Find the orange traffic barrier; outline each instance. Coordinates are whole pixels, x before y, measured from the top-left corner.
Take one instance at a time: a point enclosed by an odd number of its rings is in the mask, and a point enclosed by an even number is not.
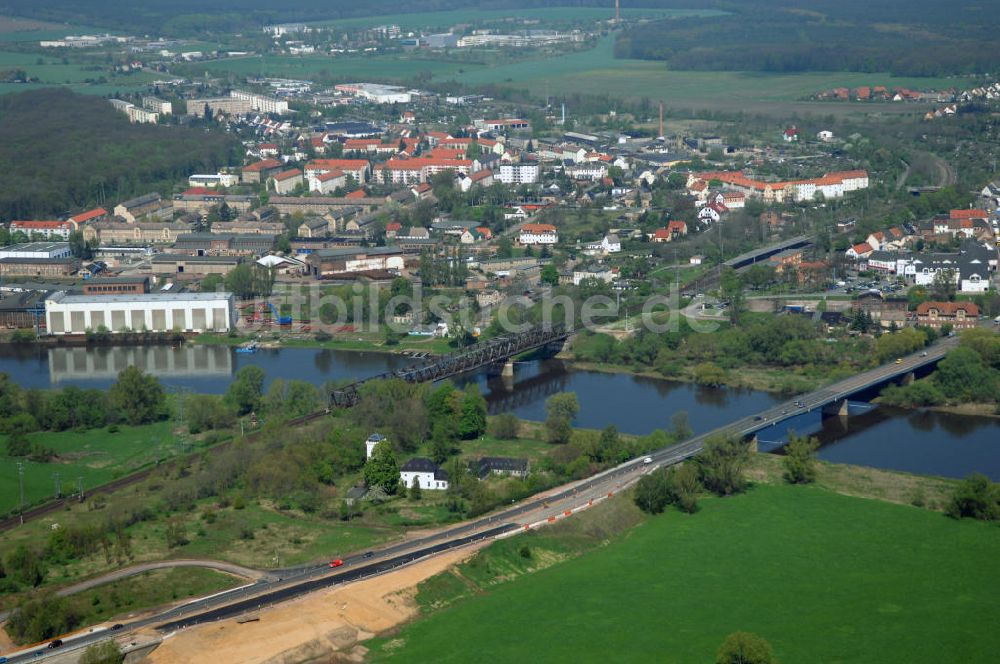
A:
[[[530,525],[529,524],[525,524],[524,526],[524,530],[528,530],[530,529]]]
[[[548,518],[548,522],[554,522],[556,521],[556,517],[555,516],[551,516],[549,517]]]
[[[592,506],[593,505],[593,501],[592,499],[588,501],[588,506]]]
[[[613,492],[608,492],[607,496],[610,498],[611,497],[613,497]]]
[[[564,513],[565,516],[570,516],[572,512],[570,511],[572,510],[565,510]]]

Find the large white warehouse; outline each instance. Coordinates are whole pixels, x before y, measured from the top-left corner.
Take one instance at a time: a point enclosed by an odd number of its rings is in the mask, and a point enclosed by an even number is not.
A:
[[[45,302],[47,331],[53,335],[79,334],[104,328],[114,333],[127,331],[180,332],[229,331],[236,323],[235,297],[230,293],[128,294],[108,296],[69,295],[62,290],[49,296]]]

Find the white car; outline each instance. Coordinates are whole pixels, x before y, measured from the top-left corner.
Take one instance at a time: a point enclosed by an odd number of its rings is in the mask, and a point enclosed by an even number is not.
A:
[[[643,464],[651,464],[653,460],[652,459],[652,458],[648,456],[643,459]]]

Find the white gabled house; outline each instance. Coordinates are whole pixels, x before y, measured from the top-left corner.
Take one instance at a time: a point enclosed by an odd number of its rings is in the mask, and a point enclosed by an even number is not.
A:
[[[409,488],[413,486],[414,480],[421,489],[430,490],[447,490],[449,486],[448,474],[435,463],[429,459],[416,457],[406,462],[400,469],[400,477],[401,487]]]

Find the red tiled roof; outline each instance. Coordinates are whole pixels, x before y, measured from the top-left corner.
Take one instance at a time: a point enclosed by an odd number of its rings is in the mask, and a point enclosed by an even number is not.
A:
[[[216,190],[211,188],[203,187],[193,187],[184,191],[182,195],[188,196],[222,195]]]
[[[981,209],[960,209],[956,210],[951,210],[949,217],[954,220],[961,219],[987,219],[988,215],[986,211]]]
[[[283,164],[279,161],[274,159],[265,159],[246,166],[242,170],[245,172],[259,172],[265,170],[271,170],[279,167]]]
[[[84,223],[93,219],[108,215],[108,211],[103,208],[98,208],[82,213],[71,218],[71,220],[80,223]]]
[[[980,314],[980,309],[975,303],[969,302],[939,302],[928,301],[918,304],[916,311],[918,315],[928,315],[931,309],[937,309],[939,313],[948,316],[955,316],[959,310],[964,310],[967,316],[973,316],[978,317]]]
[[[367,198],[367,193],[362,189],[358,189],[347,194],[346,194],[345,198],[358,199]]]
[[[277,181],[282,181],[290,179],[294,177],[302,176],[302,171],[298,169],[292,169],[277,174],[273,177]]]
[[[556,232],[556,228],[553,224],[539,223],[526,223],[521,228],[522,232],[526,232],[532,234],[539,234]]]
[[[324,182],[339,178],[345,175],[343,171],[337,170],[331,170],[316,176],[316,181]]]
[[[25,221],[11,221],[11,227],[14,227],[28,229],[44,229],[65,228],[71,226],[70,222],[66,221],[34,220],[29,220]]]
[[[306,170],[331,170],[354,171],[361,170],[369,166],[369,161],[362,159],[316,159],[307,163]]]

